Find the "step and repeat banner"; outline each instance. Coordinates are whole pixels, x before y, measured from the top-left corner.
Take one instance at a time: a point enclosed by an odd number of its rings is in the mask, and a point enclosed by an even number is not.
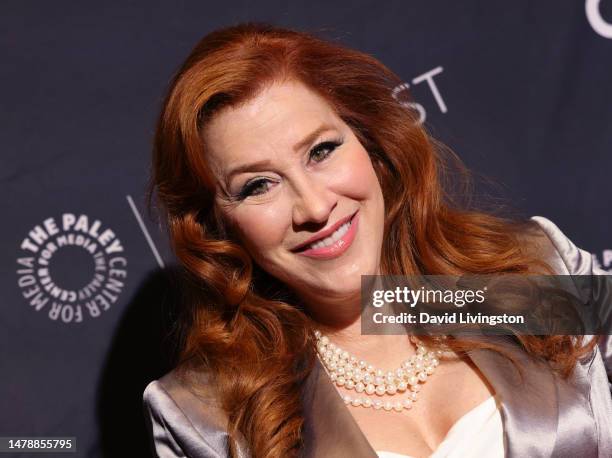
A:
[[[215,28],[253,19],[309,31],[376,56],[405,80],[393,92],[400,101],[410,92],[422,119],[432,135],[453,149],[480,180],[476,192],[500,198],[518,215],[543,215],[556,223],[577,245],[595,254],[601,267],[612,272],[612,0],[482,2],[478,1],[328,2],[318,0],[296,4],[278,1],[180,2],[4,2],[0,8],[0,140],[0,200],[2,204],[0,300],[0,436],[74,438],[78,456],[147,456],[149,451],[140,403],[145,384],[170,370],[169,330],[177,300],[172,253],[157,220],[146,212],[144,198],[155,119],[171,76],[200,37]]]

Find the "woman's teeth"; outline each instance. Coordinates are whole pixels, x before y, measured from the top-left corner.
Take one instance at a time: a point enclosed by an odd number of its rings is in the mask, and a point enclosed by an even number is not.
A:
[[[348,221],[341,226],[329,236],[323,239],[309,245],[307,249],[316,249],[332,245],[334,243],[338,240],[344,235],[345,235],[349,228],[352,221]]]

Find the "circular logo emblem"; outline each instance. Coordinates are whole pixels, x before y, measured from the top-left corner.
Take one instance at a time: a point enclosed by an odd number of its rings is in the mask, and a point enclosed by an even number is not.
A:
[[[603,17],[600,10],[600,0],[586,0],[585,5],[586,14],[588,21],[595,32],[605,38],[612,39],[612,23],[607,22]]]
[[[24,298],[31,307],[38,312],[44,312],[51,320],[66,323],[79,323],[88,318],[97,318],[117,301],[124,287],[127,276],[127,262],[121,242],[113,230],[104,226],[100,220],[93,220],[85,214],[77,215],[70,213],[64,213],[57,219],[52,217],[33,227],[21,243],[21,256],[17,258],[18,285]]]

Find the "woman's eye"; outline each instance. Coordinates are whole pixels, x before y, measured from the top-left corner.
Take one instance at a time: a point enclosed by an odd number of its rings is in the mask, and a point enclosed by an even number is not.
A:
[[[250,196],[263,194],[268,191],[269,180],[263,178],[259,178],[249,182],[243,186],[238,195],[238,198],[242,200]]]
[[[238,200],[243,200],[251,196],[255,196],[265,194],[269,189],[271,181],[265,178],[257,178],[245,184],[235,197]],[[320,143],[313,148],[312,148],[309,154],[309,157],[316,162],[321,162],[327,158],[336,148],[342,144],[342,140],[333,140]]]
[[[330,155],[330,153],[343,143],[340,141],[327,141],[320,143],[313,148],[310,152],[310,158],[314,160],[315,162],[319,162],[323,161],[326,157]]]

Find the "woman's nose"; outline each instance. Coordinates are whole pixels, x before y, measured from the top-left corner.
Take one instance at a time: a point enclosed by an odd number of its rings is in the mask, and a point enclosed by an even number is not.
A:
[[[296,190],[296,196],[293,208],[293,221],[295,225],[301,225],[310,222],[322,223],[326,221],[331,213],[337,202],[337,197],[335,193],[327,187],[325,183],[320,182],[314,179],[302,180]]]

